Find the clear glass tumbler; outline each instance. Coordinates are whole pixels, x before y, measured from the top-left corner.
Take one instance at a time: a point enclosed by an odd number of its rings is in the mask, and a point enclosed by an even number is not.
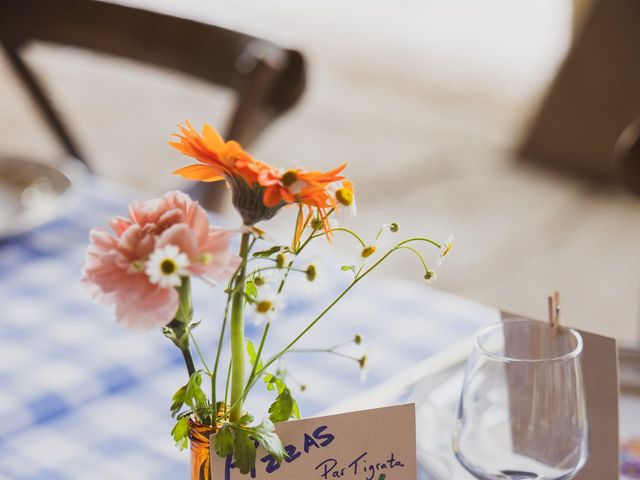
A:
[[[588,427],[583,380],[580,363],[583,340],[576,330],[564,328],[553,329],[547,324],[530,320],[513,320],[482,329],[477,335],[473,351],[468,361],[463,385],[456,412],[456,420],[453,435],[453,450],[458,461],[469,473],[481,480],[569,480],[583,467],[588,455]]]

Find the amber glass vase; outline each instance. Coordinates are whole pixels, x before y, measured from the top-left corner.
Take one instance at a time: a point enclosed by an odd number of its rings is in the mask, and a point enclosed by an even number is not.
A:
[[[216,429],[210,425],[205,425],[195,422],[192,418],[189,421],[189,434],[191,458],[191,480],[211,480],[210,449],[210,435],[216,432]]]

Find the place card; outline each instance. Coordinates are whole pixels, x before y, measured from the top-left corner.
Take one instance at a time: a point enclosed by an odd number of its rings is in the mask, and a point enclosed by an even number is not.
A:
[[[262,448],[258,449],[255,471],[247,475],[240,474],[229,457],[225,459],[218,456],[212,448],[211,453],[212,480],[245,480],[249,478],[261,480],[330,480],[334,479],[349,480],[417,480],[415,412],[414,403],[396,406],[276,423],[276,430],[285,447],[288,457],[278,466]]]

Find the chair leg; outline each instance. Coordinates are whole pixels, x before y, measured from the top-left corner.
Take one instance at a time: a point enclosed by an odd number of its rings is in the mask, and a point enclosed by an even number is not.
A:
[[[48,125],[69,155],[79,160],[88,167],[85,157],[84,157],[61,120],[56,113],[54,108],[38,81],[20,57],[15,47],[1,43],[12,67],[28,91]]]
[[[270,121],[273,116],[265,107],[265,99],[274,83],[280,70],[261,58],[256,58],[254,67],[244,89],[240,92],[239,97],[225,133],[225,138],[235,140],[246,146],[252,142]],[[218,211],[226,195],[226,189],[222,182],[207,184],[201,184],[194,188],[194,193],[207,209]]]

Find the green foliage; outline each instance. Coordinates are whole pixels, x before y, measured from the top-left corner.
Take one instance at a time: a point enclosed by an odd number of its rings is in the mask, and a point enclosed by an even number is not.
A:
[[[242,474],[247,474],[255,467],[256,453],[256,447],[254,442],[246,431],[240,428],[236,428],[234,431],[234,458],[236,465]]]
[[[219,456],[224,458],[233,453],[234,447],[234,439],[230,425],[231,424],[227,424],[223,425],[220,430],[216,433],[215,437],[215,442],[214,447],[216,452]]]
[[[279,463],[284,459],[285,453],[284,447],[281,441],[275,432],[275,428],[273,424],[270,420],[265,418],[258,426],[253,427],[249,427],[245,429],[253,439],[257,441],[267,452],[273,456],[275,460]]]
[[[175,442],[177,447],[181,450],[186,449],[188,445],[188,432],[189,428],[188,423],[188,419],[186,416],[179,419],[176,423],[171,432],[171,434]]]
[[[274,422],[286,421],[293,417],[299,420],[300,414],[297,402],[291,393],[285,382],[280,376],[268,373],[263,375],[263,379],[269,391],[277,391],[278,395],[276,399],[269,409],[270,419]]]
[[[256,361],[257,353],[254,345],[250,339],[246,337],[246,347],[249,358],[251,365],[254,365]],[[260,371],[263,367],[263,363],[261,359],[259,359],[259,360],[256,367],[256,371]]]
[[[256,298],[258,294],[258,290],[253,280],[247,280],[245,286],[245,294],[252,300]]]
[[[283,247],[279,246],[275,246],[267,250],[259,251],[253,253],[253,257],[267,258],[280,251]]]
[[[187,389],[187,384],[178,389],[175,393],[172,398],[172,404],[170,408],[171,413],[173,418],[175,418],[185,402],[185,396]]]
[[[257,426],[248,426],[253,420],[252,415],[246,414],[237,422],[226,422],[216,434],[214,447],[217,455],[224,458],[233,453],[235,463],[241,473],[247,474],[255,467],[256,457],[256,452],[258,445],[263,447],[277,462],[281,462],[284,458],[285,453],[284,446],[275,432],[275,427],[269,419],[265,419]]]
[[[280,422],[288,420],[293,416],[294,400],[288,388],[285,386],[281,393],[277,397],[270,407],[269,410],[269,419],[273,422]]]
[[[207,398],[201,387],[202,382],[201,371],[196,371],[190,378],[188,383],[187,383],[183,398],[184,403],[189,406],[193,410],[202,409],[207,407]]]

